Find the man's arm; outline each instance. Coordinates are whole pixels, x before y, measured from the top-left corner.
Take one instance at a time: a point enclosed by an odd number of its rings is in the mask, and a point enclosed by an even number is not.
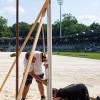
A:
[[[46,62],[44,62],[45,69],[49,68],[48,67],[48,63]]]
[[[32,71],[28,73],[30,74],[30,75],[40,82],[47,86],[47,82],[48,83],[46,79],[44,80],[42,80],[39,76],[34,73],[34,71]]]

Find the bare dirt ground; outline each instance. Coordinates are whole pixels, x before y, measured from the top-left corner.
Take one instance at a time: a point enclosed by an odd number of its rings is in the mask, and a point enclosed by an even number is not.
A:
[[[75,83],[84,83],[87,87],[89,91],[90,96],[95,97],[98,95],[100,96],[100,60],[96,60],[90,59],[80,58],[64,56],[57,56],[53,55],[52,58],[52,87],[60,88]],[[1,92],[0,93],[0,100],[15,100],[16,83],[15,76],[16,78],[15,69],[15,65],[8,79]],[[10,57],[11,52],[0,52],[0,88],[4,80],[15,58],[14,57]],[[33,82],[30,88],[30,90],[27,96],[27,99],[25,100],[40,100],[40,97],[36,82],[33,79]],[[23,64],[24,54],[26,53],[22,53],[19,58],[19,88],[23,75],[23,71],[24,69]],[[45,87],[45,95],[47,90],[46,87],[45,85]]]

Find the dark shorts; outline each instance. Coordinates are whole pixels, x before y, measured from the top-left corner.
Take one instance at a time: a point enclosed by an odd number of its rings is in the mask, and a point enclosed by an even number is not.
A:
[[[33,77],[32,76],[28,74],[25,85],[31,84],[33,79]],[[40,75],[38,75],[42,80],[44,76],[44,73]],[[36,82],[40,82],[38,81],[36,80]]]

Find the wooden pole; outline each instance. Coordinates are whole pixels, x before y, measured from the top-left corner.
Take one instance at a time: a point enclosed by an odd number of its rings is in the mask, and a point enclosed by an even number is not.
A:
[[[16,98],[18,93],[18,89],[19,77],[19,62],[18,64],[19,60],[18,53],[19,49],[18,51],[19,47],[19,23],[18,25],[19,19],[19,0],[16,0]]]
[[[35,39],[33,43],[32,49],[30,54],[28,62],[27,67],[25,71],[25,73],[22,81],[18,95],[17,100],[21,100],[21,98],[25,84],[26,80],[29,70],[32,60],[33,56],[37,43],[41,29],[44,17],[45,13],[46,10],[45,10],[41,18],[39,26],[36,34]]]
[[[32,26],[23,44],[18,53],[18,57],[20,55],[24,48],[26,44],[32,33],[38,21],[42,14],[45,8],[46,9],[47,8],[48,0],[47,0],[43,6],[35,21],[35,22]],[[9,71],[2,84],[0,88],[0,92],[1,92],[3,87],[9,76],[16,62],[16,57]]]

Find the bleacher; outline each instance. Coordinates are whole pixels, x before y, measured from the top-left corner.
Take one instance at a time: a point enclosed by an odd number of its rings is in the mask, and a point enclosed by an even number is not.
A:
[[[79,35],[72,34],[74,35],[70,35],[66,37],[56,37],[58,38],[54,37],[52,39],[52,51],[68,52],[100,52],[100,30],[95,30],[93,31],[86,32],[80,33],[77,34]],[[0,39],[0,46],[1,50],[0,51],[13,51],[13,53],[16,49],[16,40],[15,36],[14,38],[8,38],[8,40],[5,36],[5,39],[3,36],[3,39]],[[30,38],[23,51],[26,51],[30,50],[34,40],[34,38]],[[40,38],[37,44],[36,50],[44,51],[43,50],[43,42],[41,38]],[[26,38],[20,38],[19,41],[19,48],[21,47],[25,39]],[[45,39],[45,47],[47,51],[47,39]]]

